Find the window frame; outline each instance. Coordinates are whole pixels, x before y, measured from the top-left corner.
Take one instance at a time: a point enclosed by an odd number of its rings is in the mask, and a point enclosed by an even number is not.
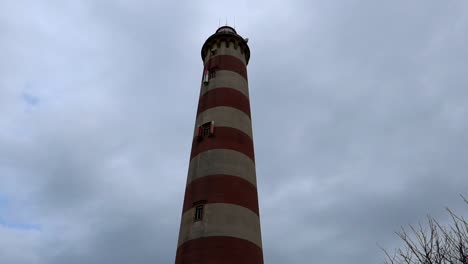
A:
[[[210,80],[216,77],[216,69],[211,69],[208,74],[208,80]]]
[[[211,133],[210,134],[211,126],[209,125],[204,124],[203,126],[202,124],[202,136],[205,137],[209,137]]]
[[[212,121],[211,121],[204,123],[198,127],[198,139],[199,141],[206,137],[214,137],[215,131],[215,123],[213,119]]]
[[[197,204],[196,206],[195,204],[194,215],[194,222],[201,221],[203,220],[204,216],[204,204]]]

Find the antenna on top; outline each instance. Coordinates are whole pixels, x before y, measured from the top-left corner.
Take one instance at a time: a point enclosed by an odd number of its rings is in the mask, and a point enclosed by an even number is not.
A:
[[[228,25],[227,18],[226,16],[225,21],[225,26],[227,26]]]
[[[234,30],[236,28],[236,24],[235,15],[234,18]]]
[[[218,22],[218,29],[220,26],[220,22],[221,24],[220,20],[221,20],[219,17]]]

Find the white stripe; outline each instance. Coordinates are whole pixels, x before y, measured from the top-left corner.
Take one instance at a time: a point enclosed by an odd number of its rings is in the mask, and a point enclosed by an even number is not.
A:
[[[221,236],[233,237],[247,240],[255,244],[261,248],[262,246],[261,234],[259,217],[255,213],[248,209],[238,205],[221,203],[215,203],[211,204],[206,204],[204,207],[203,220],[194,222],[194,208],[191,209],[184,213],[182,217],[178,242],[178,246],[190,240],[204,237]]]
[[[201,89],[200,96],[204,95],[205,93],[214,89],[223,87],[230,88],[237,90],[247,96],[247,98],[249,97],[248,86],[247,80],[239,74],[233,71],[224,70],[216,71],[216,77],[212,78],[207,84],[201,83]]]
[[[214,149],[199,153],[190,161],[187,179],[187,184],[190,184],[192,181],[205,176],[220,174],[241,177],[256,186],[256,179],[255,164],[249,157],[242,153],[233,150],[225,149]]]
[[[197,117],[195,127],[199,127],[208,122],[214,121],[215,127],[228,127],[237,129],[247,134],[252,140],[252,132],[251,121],[248,115],[241,111],[235,108],[223,106],[218,107],[210,108],[200,113]],[[195,131],[196,133],[199,131]],[[193,135],[196,136],[196,134]]]
[[[209,61],[210,59],[220,55],[229,55],[235,57],[240,60],[245,64],[246,64],[245,53],[241,53],[241,50],[239,45],[237,49],[234,49],[233,43],[230,44],[230,48],[226,48],[225,42],[223,42],[223,44],[219,48],[215,45],[209,49],[206,57],[205,58],[205,63]],[[216,49],[215,55],[211,55],[211,51],[212,49]]]

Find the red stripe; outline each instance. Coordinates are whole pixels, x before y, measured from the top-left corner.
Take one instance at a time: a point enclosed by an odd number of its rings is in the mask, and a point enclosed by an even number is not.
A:
[[[235,72],[247,79],[247,73],[246,66],[241,60],[236,57],[229,55],[219,55],[210,59],[205,65],[205,70],[214,68],[217,70],[227,70]]]
[[[191,155],[190,159],[202,152],[214,149],[228,149],[237,151],[242,153],[250,157],[252,161],[255,161],[254,156],[254,151],[253,142],[251,138],[246,134],[238,129],[227,127],[217,127],[214,136],[210,137],[204,137],[200,142],[195,136],[192,143]]]
[[[262,249],[253,243],[242,239],[231,237],[205,237],[188,241],[178,247],[175,262],[177,264],[238,264],[263,264],[263,256]]]
[[[186,189],[183,210],[184,213],[193,207],[195,202],[200,201],[206,201],[206,203],[227,203],[242,206],[251,210],[259,216],[258,199],[256,187],[249,182],[237,176],[221,175],[208,175],[191,182]]]
[[[207,92],[200,97],[198,106],[197,115],[206,110],[215,107],[221,106],[225,106],[232,107],[244,112],[250,117],[250,106],[249,99],[242,93],[234,89],[230,88],[223,88],[216,88]]]

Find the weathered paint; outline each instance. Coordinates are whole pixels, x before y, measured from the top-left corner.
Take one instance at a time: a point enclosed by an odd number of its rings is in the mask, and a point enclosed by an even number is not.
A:
[[[205,41],[201,52],[204,63],[204,73],[208,70],[206,78],[201,85],[195,130],[190,158],[176,260],[176,264],[232,264],[236,263],[259,264],[263,262],[258,200],[256,185],[255,162],[246,65],[250,57],[250,50],[245,39],[238,35],[234,29],[227,30],[223,27]],[[195,221],[194,216],[195,205],[204,203],[204,214],[201,220]],[[211,123],[209,136],[199,136],[197,128],[206,123]]]
[[[213,237],[204,237],[188,241],[180,246],[177,250],[176,259],[176,264],[226,264],[263,264],[263,256],[262,249],[255,244],[242,239],[231,237]]]
[[[227,55],[235,57],[240,60],[246,65],[246,63],[245,54],[240,51],[242,50],[238,48],[236,49],[232,43],[223,42],[220,46],[220,47],[215,46],[210,49],[215,50],[214,56],[210,51],[207,55],[204,60],[205,65],[211,58],[221,55]]]
[[[206,203],[225,203],[238,205],[249,209],[258,215],[259,214],[257,190],[255,186],[239,177],[227,175],[221,175],[211,175],[203,177],[191,182],[186,189],[183,210],[185,212],[191,209],[196,202],[203,201]]]
[[[199,154],[192,158],[189,167],[187,179],[187,184],[190,184],[194,180],[210,175],[220,174],[236,176],[248,181],[253,185],[256,186],[255,164],[249,157],[244,154],[237,151],[226,149],[214,149],[199,153]]]
[[[205,70],[207,69],[209,70],[215,68],[213,69],[222,70],[227,70],[235,72],[247,79],[247,73],[246,66],[242,61],[237,58],[233,56],[227,55],[220,55],[210,58],[205,65]]]
[[[234,89],[230,88],[218,88],[210,91],[206,93],[200,97],[198,106],[197,115],[206,110],[214,107],[223,106],[227,106],[235,108],[240,110],[247,114],[250,118],[250,106],[249,99],[242,93]]]
[[[191,159],[200,153],[208,150],[217,149],[229,149],[233,150],[238,151],[246,155],[250,158],[255,162],[254,153],[254,148],[252,139],[246,134],[239,130],[231,128],[225,127],[217,127],[215,133],[214,137],[206,137],[199,141],[197,137],[194,138],[192,144]]]
[[[201,51],[201,57],[204,62],[208,56],[214,48],[218,48],[224,45],[226,48],[235,50],[238,49],[244,55],[245,59],[245,63],[248,64],[250,57],[250,50],[247,44],[247,40],[241,36],[237,34],[237,33],[233,28],[229,27],[231,29],[226,31],[224,30],[218,31],[207,39],[203,45]],[[226,27],[220,27],[223,28],[228,28]]]
[[[203,84],[202,82],[200,96],[205,94],[207,92],[220,87],[229,88],[237,90],[242,93],[249,99],[248,84],[247,80],[237,73],[232,71],[221,70],[216,71],[216,75],[213,79],[209,80],[208,84]]]
[[[237,109],[230,107],[221,106],[219,107],[210,108],[200,113],[197,117],[196,124],[196,128],[208,122],[215,121],[215,127],[228,127],[237,129],[243,132],[248,135],[252,138],[252,132],[251,121],[249,117],[243,112]],[[196,135],[198,131],[194,131],[194,136]]]
[[[262,247],[259,216],[249,209],[238,205],[221,203],[214,203],[204,205],[204,213],[202,221],[194,221],[194,208],[192,208],[184,213],[183,213],[178,242],[178,247],[187,241],[203,237],[220,236],[235,237],[249,241],[255,244],[259,247]]]

